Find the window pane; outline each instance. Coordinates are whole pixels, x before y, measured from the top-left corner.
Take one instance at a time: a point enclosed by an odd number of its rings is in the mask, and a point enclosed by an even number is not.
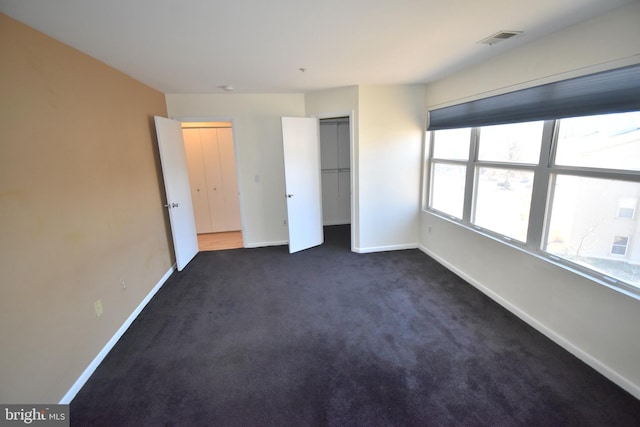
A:
[[[431,184],[431,202],[429,207],[451,215],[457,218],[462,218],[463,212],[466,166],[439,163],[434,163]]]
[[[433,157],[441,159],[464,160],[468,160],[470,143],[471,129],[469,128],[460,128],[462,129],[440,130],[434,132],[434,146]]]
[[[620,205],[640,198],[640,183],[563,175],[557,175],[555,181],[549,225],[544,250],[550,253],[615,278],[640,287],[640,230],[637,219],[620,216],[618,212]]]
[[[618,215],[619,218],[633,219],[634,218],[637,205],[638,201],[636,198],[629,197],[627,198],[623,198],[619,200],[619,204]]]
[[[640,170],[640,112],[625,113],[573,118],[560,120],[558,142],[555,163],[560,165],[632,170]]]
[[[479,168],[477,182],[477,191],[475,205],[474,224],[520,241],[526,242],[532,193],[532,187],[534,176],[534,172],[514,169]]]
[[[492,161],[537,164],[539,159],[544,121],[520,123],[481,127],[480,132],[478,159],[484,161]]]

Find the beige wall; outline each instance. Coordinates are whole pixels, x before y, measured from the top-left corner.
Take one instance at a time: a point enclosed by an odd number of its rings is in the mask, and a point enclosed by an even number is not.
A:
[[[360,252],[369,252],[417,247],[419,241],[420,207],[420,178],[422,158],[422,147],[425,124],[425,87],[421,85],[375,85],[377,86],[359,86],[359,130],[358,153],[359,174]]]
[[[640,321],[640,301],[588,278],[429,213],[425,211],[422,216],[421,244],[424,250],[541,331],[636,396],[640,398],[640,343],[638,328]],[[640,62],[640,3],[636,3],[567,29],[455,75],[429,85],[427,89],[427,106],[442,105],[457,99],[471,99],[558,79],[628,64]]]
[[[165,99],[162,94],[79,52],[0,14],[0,267],[0,403],[57,403],[142,300],[172,266],[173,258],[165,214],[152,119],[152,115],[166,115]],[[102,299],[104,314],[97,319],[93,303]]]

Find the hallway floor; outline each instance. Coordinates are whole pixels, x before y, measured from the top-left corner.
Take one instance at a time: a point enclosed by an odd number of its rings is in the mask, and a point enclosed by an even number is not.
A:
[[[200,251],[214,251],[219,250],[243,248],[244,245],[241,231],[231,231],[229,232],[198,234],[198,243]]]

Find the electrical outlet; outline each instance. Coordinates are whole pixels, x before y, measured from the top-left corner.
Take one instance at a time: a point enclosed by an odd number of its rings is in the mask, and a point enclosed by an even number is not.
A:
[[[126,284],[124,280],[122,280],[122,290],[126,290]]]
[[[283,222],[283,226],[284,224],[286,227],[287,223],[287,221],[286,218]]]
[[[101,300],[99,299],[94,302],[94,309],[97,317],[101,317],[103,313],[103,309]]]

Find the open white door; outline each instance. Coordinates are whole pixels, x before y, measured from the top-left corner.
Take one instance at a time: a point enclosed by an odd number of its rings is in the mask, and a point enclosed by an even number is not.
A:
[[[189,179],[181,123],[177,121],[155,116],[155,122],[161,162],[167,200],[166,206],[168,209],[176,259],[177,268],[180,272],[198,252],[198,245],[192,201],[190,192]]]
[[[294,253],[323,243],[321,175],[320,166],[320,153],[318,119],[311,118],[282,117],[283,142],[287,206],[289,237],[289,252]]]

